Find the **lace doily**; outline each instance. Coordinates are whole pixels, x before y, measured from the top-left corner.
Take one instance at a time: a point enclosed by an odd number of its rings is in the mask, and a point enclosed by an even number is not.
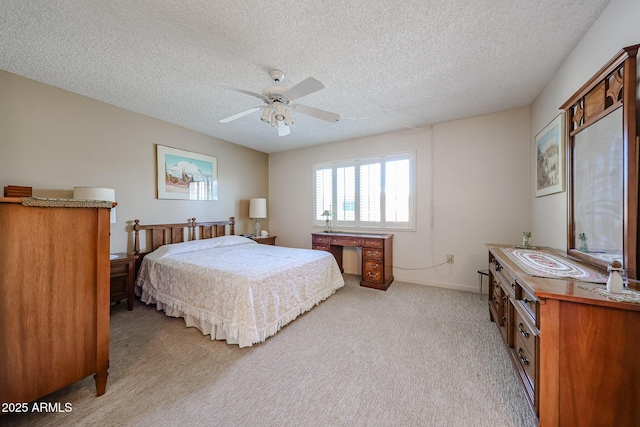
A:
[[[576,284],[579,288],[587,290],[616,301],[619,302],[640,303],[640,292],[635,291],[630,289],[623,289],[621,293],[613,293],[609,292],[606,288],[598,286],[591,286],[584,284]]]
[[[63,207],[67,208],[72,207],[79,207],[84,208],[88,207],[95,208],[105,208],[109,209],[113,207],[113,202],[107,201],[91,200],[73,199],[51,198],[46,198],[26,197],[22,199],[22,205],[30,207]]]

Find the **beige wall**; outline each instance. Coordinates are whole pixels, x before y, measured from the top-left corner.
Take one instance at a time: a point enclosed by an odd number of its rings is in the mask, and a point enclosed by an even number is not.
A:
[[[429,284],[475,291],[478,286],[477,270],[487,268],[486,242],[518,242],[529,224],[528,207],[528,158],[529,108],[521,108],[488,115],[454,121],[416,130],[408,130],[273,154],[269,156],[270,196],[269,200],[271,233],[277,234],[279,244],[308,248],[311,244],[310,232],[319,231],[312,226],[312,163],[412,150],[417,152],[416,232],[394,232],[394,264],[399,267],[414,268],[430,267],[446,260],[446,254],[454,254],[456,263],[431,269],[415,270],[393,269],[396,279],[416,283]],[[345,252],[345,270],[349,273],[360,273],[359,250]]]
[[[476,290],[478,269],[486,267],[485,242],[519,242],[522,230],[532,230],[534,244],[566,248],[566,192],[535,199],[535,170],[531,165],[535,154],[535,135],[559,113],[558,107],[623,46],[639,43],[640,2],[636,0],[613,0],[530,107],[523,108],[410,130],[278,153],[271,156],[11,74],[0,70],[0,186],[11,184],[33,186],[35,196],[69,197],[74,185],[115,187],[118,204],[118,223],[112,226],[112,252],[131,250],[129,223],[137,217],[146,223],[173,222],[192,217],[204,220],[223,219],[234,214],[238,219],[237,233],[252,232],[251,222],[247,217],[249,197],[268,197],[269,213],[262,226],[278,236],[278,244],[296,247],[310,247],[312,196],[312,166],[315,162],[408,150],[417,151],[417,213],[416,232],[396,232],[394,254],[396,267],[425,268],[444,261],[447,253],[455,254],[455,264],[420,270],[394,270],[398,280]],[[219,157],[220,201],[175,201],[155,199],[155,143]],[[353,249],[345,254],[346,272],[359,273],[359,253]]]
[[[237,219],[236,233],[251,232],[252,226],[248,216],[248,198],[268,196],[268,158],[266,154],[217,139],[82,96],[5,72],[0,70],[0,174],[0,186],[13,185],[33,186],[35,197],[71,197],[73,186],[94,186],[115,188],[117,203],[117,223],[111,226],[111,252],[132,251],[130,225],[132,220],[139,219],[144,223],[182,222],[192,217],[205,221],[222,220],[234,215]],[[164,145],[218,157],[219,201],[185,201],[156,199],[155,144]],[[268,228],[268,219],[262,223]]]
[[[533,103],[531,109],[530,155],[535,157],[535,135],[549,123],[560,112],[559,107],[603,66],[624,47],[640,43],[640,0],[613,0],[579,43]],[[544,245],[566,250],[567,236],[567,192],[535,198],[535,170],[531,169],[530,183],[529,187],[531,202],[531,227],[533,244]]]

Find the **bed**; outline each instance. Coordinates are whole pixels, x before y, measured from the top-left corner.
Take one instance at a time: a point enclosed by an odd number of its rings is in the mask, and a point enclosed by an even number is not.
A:
[[[136,284],[136,293],[145,304],[154,304],[168,316],[184,318],[187,327],[195,327],[212,339],[221,340],[244,347],[259,343],[276,334],[281,328],[329,297],[345,284],[335,258],[328,252],[306,249],[290,248],[259,244],[250,239],[233,235],[235,220],[200,223],[193,218],[183,224],[140,225],[138,219],[134,223],[134,251],[141,259]],[[140,252],[140,230],[151,231],[151,252]]]

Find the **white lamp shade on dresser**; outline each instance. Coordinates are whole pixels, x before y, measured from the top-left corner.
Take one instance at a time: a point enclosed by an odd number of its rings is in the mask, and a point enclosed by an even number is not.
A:
[[[99,200],[106,201],[115,202],[115,190],[108,188],[86,187],[78,186],[74,188],[73,199],[90,200]],[[115,207],[110,209],[110,223],[116,223],[116,212]]]

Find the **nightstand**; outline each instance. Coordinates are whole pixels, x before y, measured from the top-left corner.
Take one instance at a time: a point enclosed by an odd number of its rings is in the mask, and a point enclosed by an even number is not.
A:
[[[251,237],[251,239],[257,242],[257,243],[269,245],[276,245],[275,241],[277,236],[269,236],[267,237]]]
[[[131,255],[124,253],[117,253],[117,258],[111,259],[110,263],[111,267],[110,276],[110,302],[119,302],[124,299],[127,299],[128,310],[132,310],[134,305],[134,292],[135,270],[135,262],[139,257],[136,255]]]

